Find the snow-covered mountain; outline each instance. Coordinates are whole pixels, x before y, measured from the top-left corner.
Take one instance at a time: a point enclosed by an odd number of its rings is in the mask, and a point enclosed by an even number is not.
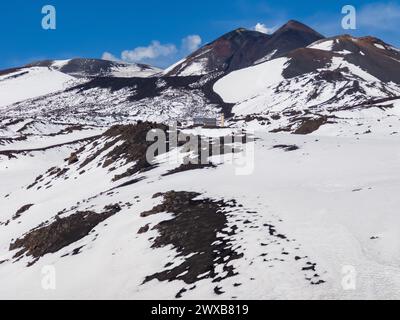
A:
[[[165,122],[186,120],[196,116],[216,116],[223,112],[233,125],[260,125],[271,131],[309,132],[318,129],[324,124],[329,125],[333,122],[348,122],[349,118],[359,119],[358,112],[376,112],[378,119],[382,118],[381,109],[389,110],[399,95],[399,50],[378,39],[371,37],[357,38],[345,35],[326,39],[320,39],[301,48],[297,48],[270,60],[228,73],[224,71],[195,76],[162,76],[146,78],[124,78],[96,77],[88,82],[77,83],[66,90],[49,94],[8,106],[4,115],[10,118],[31,117],[38,117],[85,124],[107,125],[142,120]],[[283,34],[295,28],[291,22],[276,31],[276,35]],[[368,125],[357,128],[369,130]]]
[[[48,95],[57,92],[63,91],[69,88],[88,81],[93,78],[102,77],[131,78],[141,78],[152,77],[161,72],[163,70],[143,64],[129,64],[96,59],[71,59],[69,60],[48,60],[36,62],[22,67],[4,70],[0,71],[0,107],[4,107],[19,102]]]
[[[120,123],[129,123],[133,121],[144,120],[168,123],[172,121],[185,121],[196,116],[216,116],[220,113],[230,114],[231,104],[225,102],[211,89],[216,76],[206,76],[150,78],[124,78],[100,77],[72,86],[67,90],[50,94],[10,105],[4,111],[3,116],[10,118],[30,117],[61,121],[65,123],[72,123],[99,125],[110,125]]]
[[[271,122],[271,130],[295,131],[311,125],[305,132],[318,129],[323,123],[347,121],[352,115],[356,116],[359,111],[365,112],[376,111],[382,118],[381,109],[388,109],[387,114],[390,114],[394,103],[398,103],[400,96],[400,51],[376,38],[369,37],[357,38],[345,35],[317,41],[305,48],[296,49],[281,57],[267,62],[231,73],[216,82],[214,89],[226,102],[235,104],[232,111],[238,119],[261,119],[261,122]]]
[[[92,59],[74,58],[76,59],[60,60],[49,60],[41,61],[29,64],[28,67],[37,66],[48,67],[78,78],[87,77],[148,77],[153,76],[161,72],[163,70],[144,64],[130,64],[122,62],[118,62],[96,59]]]
[[[144,74],[129,76],[128,66],[97,60],[49,61],[0,72],[0,281],[0,298],[179,299],[369,299],[400,298],[398,211],[400,120],[400,50],[374,37],[357,38],[347,35],[326,38],[301,23],[290,21],[271,35],[240,29],[223,36],[162,73],[143,67]],[[173,133],[165,124],[198,116],[216,117],[225,113],[225,128],[205,128],[179,127],[184,139],[195,141],[190,149],[180,143],[173,149]],[[164,132],[168,143],[153,159],[145,158],[151,142],[145,136],[157,130]],[[43,289],[43,277],[49,269],[55,271],[54,290]],[[344,288],[343,275],[351,276],[354,270],[356,291]],[[207,146],[220,151],[216,156],[205,151]],[[203,163],[188,163],[189,158],[207,160]],[[228,140],[239,136],[241,143]]]

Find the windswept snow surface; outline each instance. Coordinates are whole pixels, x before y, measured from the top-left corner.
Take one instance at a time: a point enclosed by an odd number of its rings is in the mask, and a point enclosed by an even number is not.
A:
[[[0,171],[2,182],[0,189],[0,271],[0,298],[75,299],[174,299],[183,288],[182,299],[398,299],[400,290],[399,250],[400,245],[398,208],[400,204],[398,193],[400,186],[399,137],[374,135],[335,137],[319,135],[304,136],[255,132],[254,159],[254,171],[244,176],[235,175],[236,164],[229,155],[214,160],[218,168],[194,170],[163,176],[173,165],[160,156],[158,160],[159,167],[140,174],[144,179],[136,183],[106,192],[122,183],[110,181],[114,174],[102,166],[101,154],[81,172],[80,166],[92,148],[102,148],[107,141],[99,139],[97,147],[92,147],[92,143],[80,143],[47,150],[17,154],[15,158],[0,157]],[[217,275],[223,278],[215,283],[212,278],[200,279],[194,283],[186,283],[182,280],[143,282],[147,276],[181,264],[188,256],[177,256],[177,249],[170,246],[152,248],[152,240],[160,234],[154,227],[161,222],[172,219],[173,211],[142,217],[141,213],[160,203],[161,199],[153,198],[154,193],[170,191],[197,191],[202,197],[216,200],[233,198],[241,205],[229,214],[227,229],[238,231],[220,236],[229,240],[232,246],[241,257],[228,263],[235,269],[235,275],[225,278],[223,264],[216,268]],[[98,225],[84,238],[54,253],[47,254],[28,267],[31,257],[13,258],[17,251],[9,251],[10,242],[47,220],[54,221],[56,214],[68,208],[61,216],[84,210],[101,211],[104,206],[119,203],[122,210]],[[31,189],[26,188],[38,176],[54,165],[70,169],[63,176],[51,178],[45,174],[40,182]],[[45,290],[42,284],[49,266],[54,267],[56,283],[55,290]],[[64,160],[73,151],[83,147],[78,163],[68,165]],[[354,272],[355,290],[347,290],[343,280],[349,271]],[[225,135],[227,129],[217,130],[191,130],[194,134]],[[17,219],[11,217],[25,204],[34,205]],[[287,151],[273,147],[279,144],[299,146],[297,150]],[[148,224],[149,232],[138,234],[138,230]],[[124,169],[116,159],[117,173]]]
[[[214,91],[219,94],[223,98],[225,102],[234,103],[253,97],[268,87],[283,81],[282,71],[288,60],[287,58],[279,58],[257,65],[236,71],[229,74],[214,84]]]
[[[307,47],[309,48],[321,50],[328,51],[332,51],[334,43],[334,40],[320,40],[315,43],[314,43]]]
[[[71,61],[71,59],[68,59],[64,60],[55,60],[51,65],[52,67],[58,69],[56,70],[60,69],[66,65]]]
[[[30,68],[24,68],[6,75],[0,76],[0,108],[18,102],[48,94],[65,89],[70,81],[74,80],[75,78],[61,72],[44,67],[32,67]]]
[[[126,65],[114,67],[109,74],[114,77],[121,77],[125,78],[136,77],[150,77],[155,75],[158,73],[162,72],[162,69],[160,69],[153,67],[147,69],[139,67],[139,66],[134,64],[130,65],[131,64],[126,64]]]

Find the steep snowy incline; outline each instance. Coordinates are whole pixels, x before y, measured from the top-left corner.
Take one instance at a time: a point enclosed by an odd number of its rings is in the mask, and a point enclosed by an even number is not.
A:
[[[242,101],[253,97],[263,91],[264,89],[279,83],[284,80],[282,73],[288,61],[288,58],[280,58],[237,71],[227,75],[221,80],[216,82],[214,86],[214,91],[219,94],[223,98],[225,102],[234,103]]]
[[[18,69],[12,72],[0,75],[0,108],[14,103],[48,94],[66,89],[71,84],[75,78],[71,76],[58,71],[43,67],[33,67],[27,68]]]
[[[368,37],[356,38],[349,36],[341,36],[318,41],[306,48],[297,49],[289,53],[284,57],[271,60],[255,66],[233,72],[214,83],[214,90],[222,97],[225,102],[236,103],[232,110],[235,116],[233,120],[243,120],[250,121],[257,119],[264,123],[268,123],[270,130],[296,131],[306,120],[318,121],[310,125],[311,129],[303,130],[307,134],[319,128],[321,124],[340,121],[341,117],[338,112],[349,110],[355,111],[371,108],[391,109],[400,97],[400,59],[399,52],[392,47],[375,38]],[[351,111],[347,116],[352,117]]]

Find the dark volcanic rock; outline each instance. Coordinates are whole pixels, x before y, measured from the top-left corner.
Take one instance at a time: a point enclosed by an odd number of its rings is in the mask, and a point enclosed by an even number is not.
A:
[[[103,167],[109,167],[118,160],[124,159],[126,164],[131,163],[135,164],[131,167],[125,173],[115,176],[113,180],[115,181],[133,174],[140,171],[144,171],[151,168],[153,164],[148,162],[146,158],[146,153],[149,146],[154,143],[151,141],[146,141],[147,134],[150,130],[159,129],[165,132],[168,127],[162,124],[147,122],[141,122],[135,125],[117,125],[112,127],[103,134],[103,137],[108,138],[108,140],[103,147],[89,157],[84,160],[80,166],[80,170],[93,161],[106,150],[111,149],[104,157]],[[114,147],[113,146],[122,141],[122,143]]]
[[[146,225],[142,227],[138,230],[138,234],[142,234],[148,232],[149,230],[149,224],[146,224]]]
[[[295,20],[290,20],[284,25],[273,33],[271,37],[268,42],[268,44],[273,50],[277,50],[273,57],[278,57],[284,55],[289,52],[296,49],[305,47],[316,41],[320,40],[325,37],[311,28]]]
[[[273,148],[276,149],[283,149],[283,150],[288,152],[289,151],[294,151],[299,149],[300,148],[296,145],[288,145],[282,144],[280,145],[274,145]]]
[[[227,72],[250,66],[258,59],[262,58],[267,52],[263,49],[270,36],[259,32],[239,28],[226,34],[196,51],[185,59],[185,61],[173,68],[167,75],[178,75],[187,74],[186,69],[192,65],[199,63],[204,64],[204,68],[203,73],[218,72]]]
[[[105,211],[99,214],[95,212],[91,211],[78,212],[67,217],[63,218],[58,218],[52,223],[48,225],[39,227],[28,232],[26,235],[10,244],[9,250],[22,249],[14,255],[14,259],[21,256],[25,253],[30,256],[37,258],[41,257],[48,253],[54,253],[67,246],[83,238],[97,225],[121,210],[118,204],[104,207]]]
[[[164,174],[162,175],[165,176],[166,176],[174,174],[181,172],[192,170],[208,168],[213,168],[217,167],[213,164],[211,163],[204,164],[200,163],[186,163],[188,164],[183,164],[176,168],[171,170]]]
[[[294,134],[298,134],[303,135],[309,134],[319,129],[323,124],[327,123],[328,119],[328,117],[319,117],[321,118],[313,119],[304,119],[300,125],[294,132]]]
[[[237,29],[226,34],[196,51],[167,73],[167,75],[176,75],[187,74],[186,70],[194,64],[200,64],[204,65],[203,73],[220,72],[228,73],[232,71],[251,66],[266,57],[273,58],[283,55],[295,49],[305,47],[314,42],[325,37],[310,28],[299,22],[291,20],[271,35],[264,34],[256,31],[247,30],[243,28]]]
[[[228,206],[222,201],[214,201],[207,199],[195,200],[200,194],[193,192],[181,192],[171,191],[164,194],[156,194],[155,196],[163,195],[164,199],[163,203],[146,212],[142,212],[141,216],[144,217],[162,212],[169,212],[173,214],[173,219],[164,221],[153,227],[159,232],[159,236],[154,240],[152,247],[157,248],[170,245],[174,246],[179,253],[179,256],[186,257],[184,262],[180,265],[174,268],[165,270],[149,276],[143,281],[146,282],[156,279],[163,281],[182,280],[187,283],[191,284],[204,278],[213,278],[215,283],[223,279],[235,275],[233,267],[227,264],[231,261],[240,258],[242,255],[232,250],[226,237],[228,235],[232,235],[235,231],[228,232],[224,230],[227,225],[227,220],[226,213],[222,209]],[[215,266],[223,263],[223,270],[228,273],[222,277],[215,272]],[[217,236],[222,233],[224,237]]]
[[[117,125],[112,127],[103,134],[98,140],[102,140],[106,139],[104,145],[94,151],[85,159],[80,164],[79,169],[84,169],[88,164],[99,160],[100,154],[103,168],[107,168],[111,171],[115,170],[114,164],[119,161],[124,161],[124,164],[133,164],[124,172],[114,176],[113,181],[115,181],[140,173],[153,169],[156,165],[153,160],[146,157],[148,148],[155,143],[146,139],[148,133],[152,130],[159,129],[165,133],[166,141],[165,150],[157,150],[160,152],[169,151],[172,146],[170,143],[170,137],[171,133],[166,125],[149,122],[140,122],[136,124],[124,125]],[[209,167],[215,167],[208,160],[211,150],[214,156],[217,151],[221,154],[231,153],[239,151],[230,144],[231,139],[199,137],[196,138],[190,135],[181,135],[187,139],[178,142],[178,147],[185,145],[182,151],[193,151],[193,159],[179,167],[170,171],[166,175],[184,171],[204,168]],[[122,187],[138,182],[142,178],[136,178],[119,186]],[[208,154],[198,151],[208,147]],[[242,136],[242,142],[247,143],[246,137]],[[79,157],[82,150],[76,152],[76,156]],[[58,174],[66,173],[58,170]],[[176,133],[177,135],[181,132],[177,129]],[[251,140],[254,138],[250,137],[248,139]],[[87,154],[87,149],[84,153]]]
[[[76,152],[72,153],[68,159],[68,164],[70,165],[75,163],[79,161],[79,160],[76,153],[74,153]]]
[[[14,220],[20,218],[22,214],[30,209],[33,205],[34,204],[29,204],[22,206],[15,214],[12,219]]]
[[[10,68],[8,69],[0,70],[0,76],[3,76],[9,74],[14,73],[21,70],[21,68]]]
[[[391,46],[376,38],[370,37],[366,37],[356,38],[349,35],[342,35],[322,40],[320,41],[332,41],[332,49],[328,51],[312,48],[299,48],[284,55],[290,59],[288,65],[282,73],[285,78],[291,78],[308,73],[315,72],[319,69],[330,65],[334,57],[341,57],[348,62],[357,66],[382,81],[400,83],[400,53]],[[347,68],[343,68],[330,72],[325,71],[323,75],[318,72],[318,78],[331,82],[343,80],[343,72],[348,72]],[[346,52],[346,54],[341,54],[341,52]]]
[[[288,65],[283,71],[282,75],[286,78],[291,78],[308,73],[315,72],[317,69],[325,67],[329,63],[330,63],[333,56],[332,52],[318,50],[309,48],[300,48],[289,53],[286,57],[290,58]]]

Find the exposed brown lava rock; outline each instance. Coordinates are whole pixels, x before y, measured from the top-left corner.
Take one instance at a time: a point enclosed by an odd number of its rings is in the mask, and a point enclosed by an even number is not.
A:
[[[294,132],[294,134],[298,134],[303,135],[309,134],[319,129],[323,124],[327,123],[328,119],[328,117],[319,117],[321,118],[313,119],[304,119],[300,125]]]
[[[228,262],[241,258],[242,254],[235,252],[229,244],[228,236],[235,234],[235,225],[231,231],[226,231],[227,223],[227,213],[224,209],[232,206],[222,201],[216,201],[209,199],[194,199],[201,194],[195,192],[171,191],[163,194],[156,194],[155,197],[160,196],[164,197],[163,203],[140,215],[144,217],[162,212],[168,212],[173,214],[173,218],[160,223],[153,228],[157,230],[159,235],[154,241],[152,247],[157,248],[171,245],[179,252],[178,256],[186,257],[184,262],[175,268],[165,270],[146,277],[144,283],[156,279],[163,281],[182,280],[186,283],[191,284],[205,278],[213,278],[214,283],[235,275],[234,269]],[[223,276],[218,276],[215,270],[216,265],[223,265],[223,270],[227,273]]]
[[[34,204],[28,204],[21,207],[21,208],[17,210],[17,211],[13,217],[13,220],[18,219],[22,214],[30,209],[33,205]]]
[[[104,207],[105,211],[100,214],[92,211],[75,212],[76,213],[64,218],[58,218],[52,223],[48,225],[39,227],[30,231],[22,237],[10,244],[9,250],[21,249],[14,256],[15,259],[23,255],[24,253],[35,258],[39,258],[49,253],[53,253],[83,238],[97,225],[121,210],[120,206],[116,204]]]

